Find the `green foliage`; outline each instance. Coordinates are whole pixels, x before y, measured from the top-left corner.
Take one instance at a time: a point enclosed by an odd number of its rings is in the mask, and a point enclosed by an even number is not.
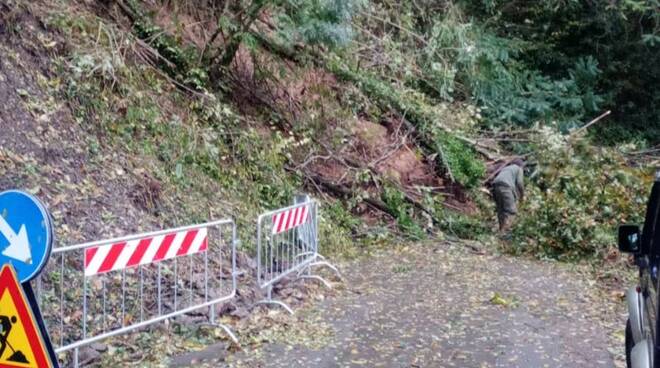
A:
[[[491,222],[485,221],[477,216],[473,215],[468,215],[447,211],[443,211],[444,213],[441,219],[441,229],[446,233],[457,237],[461,239],[479,240],[482,236],[491,234]]]
[[[385,186],[383,191],[382,198],[391,213],[394,213],[399,227],[406,235],[415,240],[422,240],[425,236],[424,231],[416,221],[414,217],[414,209],[405,199],[404,194],[399,190],[390,186]]]
[[[657,0],[593,1],[565,1],[559,0],[528,2],[517,2],[514,7],[509,0],[463,0],[458,3],[479,23],[487,25],[487,32],[520,45],[518,58],[525,69],[534,70],[553,80],[574,80],[579,87],[585,109],[597,107],[611,109],[623,132],[633,130],[641,133],[652,142],[660,139],[660,94],[657,87],[660,83],[660,42],[660,14]],[[579,69],[589,72],[585,75],[580,75]],[[595,73],[594,65],[598,65],[599,72]],[[627,135],[617,139],[624,140],[628,139]],[[604,133],[617,133],[606,129]],[[617,138],[609,134],[609,138]]]
[[[573,128],[587,115],[597,112],[603,99],[592,90],[600,73],[597,62],[591,57],[577,59],[566,75],[554,79],[542,74],[539,70],[525,64],[522,55],[526,47],[525,43],[496,36],[474,23],[464,21],[459,11],[453,8],[446,16],[437,20],[431,30],[427,45],[420,56],[420,63],[429,82],[444,99],[451,100],[455,98],[472,99],[482,108],[488,123],[497,127],[507,122],[529,127],[535,121],[557,121],[564,128]]]
[[[362,222],[347,210],[341,201],[325,202],[320,208],[319,219],[319,238],[325,240],[319,243],[324,253],[334,253],[348,255],[356,251],[355,244],[353,241],[347,243],[346,239],[353,238],[353,234],[357,231],[362,224]]]
[[[485,173],[485,164],[475,156],[471,148],[466,147],[464,143],[449,134],[445,133],[443,134],[438,134],[438,139],[439,145],[442,149],[443,155],[448,167],[450,167],[455,181],[463,185],[467,188],[475,188],[481,184],[481,180]]]
[[[167,60],[160,66],[170,74],[176,75],[178,72],[187,70],[190,66],[190,61],[183,49],[179,46],[174,37],[165,32],[159,27],[151,23],[149,19],[145,18],[134,23],[136,34],[140,39],[146,39],[151,41],[150,44]]]
[[[154,24],[150,17],[144,14],[139,3],[135,1],[129,1],[128,4],[138,19],[135,19],[133,23],[134,32],[137,37],[147,42],[156,49],[162,58],[158,58],[158,66],[170,76],[181,83],[196,89],[204,89],[208,79],[208,74],[198,62],[199,57],[197,49],[191,46],[182,47],[174,36],[167,33],[160,27]]]
[[[366,65],[370,72],[380,78],[413,88],[438,101],[468,101],[482,108],[483,121],[488,128],[499,128],[513,124],[531,127],[536,122],[551,123],[565,131],[583,123],[604,110],[611,109],[615,116],[595,127],[611,141],[642,135],[651,143],[660,139],[660,94],[656,86],[660,84],[660,64],[650,60],[660,60],[660,17],[657,0],[634,0],[615,2],[604,0],[586,2],[561,0],[517,2],[506,0],[462,0],[456,2],[442,1],[400,2],[374,1],[367,16],[360,19],[360,28],[366,30],[357,37],[361,44],[376,44],[369,50],[360,47],[355,55],[346,53],[345,57]],[[617,124],[624,129],[613,129]]]
[[[280,15],[279,19],[281,27],[280,35],[289,46],[300,41],[311,46],[320,44],[335,48],[347,45],[353,38],[352,20],[353,16],[363,5],[364,0],[285,0],[280,2],[284,10]]]
[[[610,248],[615,246],[616,227],[620,224],[640,222],[644,213],[652,176],[649,170],[628,167],[624,158],[616,149],[598,148],[582,143],[572,148],[560,147],[540,149],[538,166],[539,174],[527,188],[526,199],[519,211],[521,215],[513,230],[513,239],[508,248],[515,253],[525,252],[551,258],[568,259],[603,255]],[[540,137],[539,144],[544,148],[547,137]]]
[[[323,45],[333,48],[344,46],[352,39],[352,17],[364,0],[257,0],[249,2],[237,1],[228,3],[223,7],[209,6],[209,12],[215,13],[218,18],[217,28],[213,33],[213,39],[221,34],[224,39],[223,46],[210,53],[209,61],[212,66],[212,74],[217,77],[215,69],[223,69],[232,64],[241,43],[249,49],[253,50],[260,40],[269,39],[271,31],[260,33],[257,27],[252,27],[253,23],[264,13],[268,13],[267,17],[278,21],[268,23],[283,42],[286,49],[299,44],[313,45]],[[213,48],[212,42],[208,43],[207,48]],[[227,12],[228,4],[233,12]]]

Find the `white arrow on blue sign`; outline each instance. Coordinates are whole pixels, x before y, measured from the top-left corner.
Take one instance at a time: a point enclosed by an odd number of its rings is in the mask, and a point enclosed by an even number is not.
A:
[[[52,225],[50,217],[44,206],[38,199],[27,193],[15,190],[11,190],[0,193],[0,265],[13,264],[21,284],[35,278],[47,262],[50,255],[53,240]]]

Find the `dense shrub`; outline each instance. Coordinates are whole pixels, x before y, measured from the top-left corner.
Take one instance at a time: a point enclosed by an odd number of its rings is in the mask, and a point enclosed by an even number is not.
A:
[[[660,29],[660,8],[657,0],[634,0],[612,1],[607,0],[579,1],[550,0],[544,1],[477,0],[462,0],[457,3],[477,23],[486,26],[489,33],[520,44],[520,58],[526,69],[538,71],[553,80],[572,78],[581,84],[569,71],[580,60],[590,59],[596,61],[601,72],[589,79],[589,85],[595,94],[603,97],[602,109],[613,109],[615,119],[601,126],[622,126],[624,132],[633,130],[650,141],[660,140],[660,93],[657,87],[660,83]],[[621,136],[616,128],[600,130],[615,140],[628,139],[626,135]]]
[[[485,173],[485,166],[482,161],[476,158],[474,153],[471,149],[467,148],[465,144],[456,138],[446,133],[437,133],[438,147],[442,147],[443,158],[450,169],[454,180],[469,189],[475,188],[479,186]]]
[[[395,214],[395,218],[400,229],[402,230],[404,234],[412,239],[418,240],[423,239],[425,235],[424,231],[416,221],[414,215],[414,210],[410,204],[405,201],[403,193],[399,190],[390,186],[385,186],[382,196],[382,199],[389,209],[391,213]]]
[[[527,186],[527,196],[520,210],[521,214],[513,231],[513,239],[508,247],[515,252],[530,252],[540,256],[567,259],[599,255],[609,248],[615,246],[616,226],[622,223],[637,223],[642,222],[653,174],[651,169],[629,167],[620,151],[610,148],[599,148],[583,143],[570,145],[565,143],[562,137],[546,129],[538,138],[539,142],[545,142],[539,147],[537,174]]]
[[[569,1],[557,0],[539,1],[481,0],[393,2],[376,0],[370,4],[370,14],[362,20],[361,28],[366,28],[360,43],[373,43],[376,38],[379,46],[354,57],[371,60],[367,65],[383,78],[413,87],[438,100],[451,101],[455,100],[468,101],[482,107],[485,125],[498,128],[513,124],[531,127],[536,121],[557,123],[564,131],[587,121],[602,111],[612,109],[613,117],[592,130],[606,136],[609,141],[624,141],[641,136],[651,143],[660,140],[660,94],[656,86],[660,84],[660,63],[652,62],[660,59],[660,14],[657,0],[595,1]]]
[[[438,18],[431,28],[427,44],[419,60],[425,74],[444,99],[471,99],[483,109],[484,116],[490,125],[500,126],[504,123],[529,126],[536,121],[557,121],[563,129],[574,128],[584,118],[597,112],[603,100],[593,89],[601,72],[595,59],[591,57],[576,58],[566,69],[564,74],[552,78],[542,73],[537,66],[527,64],[524,59],[528,45],[516,39],[500,37],[483,26],[465,19],[464,15],[454,7],[443,17]]]
[[[284,10],[279,17],[281,28],[279,34],[289,46],[296,42],[303,42],[308,45],[325,45],[329,47],[339,47],[347,45],[353,38],[352,18],[363,4],[364,0],[287,0],[274,2],[280,4]]]

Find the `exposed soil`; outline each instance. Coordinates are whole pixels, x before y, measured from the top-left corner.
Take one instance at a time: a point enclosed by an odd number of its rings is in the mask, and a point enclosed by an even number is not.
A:
[[[92,113],[82,117],[75,97],[67,98],[64,90],[71,66],[70,45],[65,36],[45,23],[51,11],[47,3],[35,2],[31,4],[8,2],[0,5],[0,128],[0,189],[19,188],[28,190],[46,202],[56,222],[58,247],[75,242],[148,230],[180,223],[179,215],[163,217],[162,213],[179,214],[181,205],[181,192],[164,182],[158,173],[164,165],[153,155],[132,156],[101,127],[100,117]],[[185,120],[186,115],[161,93],[153,97],[165,114]],[[225,209],[218,210],[209,208],[210,202],[202,201],[208,203],[202,211],[226,217]],[[217,183],[205,183],[211,193],[217,193]],[[189,200],[192,196],[205,197],[204,192],[185,193]],[[127,106],[116,106],[119,111],[126,111]]]
[[[123,206],[132,197],[131,190],[136,184],[136,180],[130,172],[131,168],[121,151],[111,156],[93,157],[88,150],[90,144],[102,144],[96,137],[76,122],[69,106],[56,100],[49,90],[49,84],[58,82],[50,57],[58,48],[48,49],[45,44],[62,44],[61,36],[45,29],[42,22],[17,5],[14,9],[15,17],[14,22],[20,22],[21,33],[0,30],[0,91],[0,128],[0,188],[28,188],[48,203],[60,230],[66,229],[67,233],[57,233],[66,237],[78,237],[68,232],[85,233],[87,237],[105,233],[104,223],[97,221],[81,221],[92,213],[114,214],[124,229],[135,229],[135,219],[141,217],[136,206]]]
[[[405,134],[400,122],[395,122],[388,127],[365,120],[358,119],[352,127],[359,140],[351,154],[356,160],[363,161],[374,166],[376,171],[405,187],[424,186],[438,187],[442,185],[442,180],[436,176],[434,167],[423,160],[420,156],[414,144]]]
[[[339,185],[369,192],[375,199],[381,196],[383,180],[393,184],[413,198],[420,200],[427,191],[446,194],[450,208],[471,212],[473,205],[460,186],[451,184],[439,173],[433,160],[429,160],[418,147],[414,137],[404,123],[405,118],[388,113],[379,121],[373,121],[364,114],[346,116],[342,105],[346,103],[342,97],[351,87],[340,82],[326,70],[312,66],[304,67],[259,51],[249,51],[241,46],[233,63],[234,78],[232,98],[244,115],[259,115],[269,110],[279,115],[273,124],[286,135],[295,135],[317,124],[315,117],[322,114],[324,127],[316,127],[312,153],[308,146],[296,155],[294,162],[298,168],[310,174]],[[374,181],[365,177],[365,171],[372,175]],[[358,215],[369,212],[358,209]]]
[[[344,265],[345,284],[338,294],[313,307],[298,311],[296,317],[289,320],[286,333],[271,338],[270,343],[251,344],[249,339],[243,341],[243,351],[228,356],[224,347],[215,345],[200,353],[191,353],[174,359],[170,366],[213,367],[538,367],[623,367],[621,333],[625,320],[622,300],[594,286],[591,274],[578,267],[503,256],[472,254],[462,245],[439,244],[413,247],[381,253],[371,258]]]

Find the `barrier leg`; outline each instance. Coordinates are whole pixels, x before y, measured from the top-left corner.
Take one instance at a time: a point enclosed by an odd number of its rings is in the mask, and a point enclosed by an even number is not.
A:
[[[294,315],[294,311],[287,305],[284,303],[280,301],[274,300],[272,298],[272,285],[271,285],[269,286],[268,287],[267,298],[257,302],[253,305],[253,307],[257,305],[268,305],[270,304],[280,306],[292,315]]]
[[[239,342],[236,336],[233,332],[227,325],[217,322],[216,321],[215,305],[211,305],[209,313],[210,315],[209,321],[209,325],[214,327],[218,327],[224,330],[231,339],[236,345],[239,345]]]
[[[298,277],[300,277],[305,271],[308,275],[311,273],[310,270],[312,267],[319,266],[324,266],[332,270],[336,275],[339,279],[342,279],[341,273],[339,272],[338,268],[327,261],[325,261],[325,257],[319,254],[315,254],[317,258],[321,259],[321,261],[316,261],[309,264],[298,272]]]
[[[340,280],[342,277],[338,269],[333,265],[326,261],[315,261],[317,262],[310,263],[308,267],[310,268],[316,266],[324,266],[332,270]]]
[[[302,275],[298,277],[301,279],[310,279],[317,280],[324,284],[328,289],[332,289],[332,285],[330,283],[320,276],[316,275]]]
[[[240,345],[238,340],[236,336],[228,326],[224,324],[220,323],[212,323],[209,325],[216,327],[218,327],[224,330],[231,339],[236,345]]]

